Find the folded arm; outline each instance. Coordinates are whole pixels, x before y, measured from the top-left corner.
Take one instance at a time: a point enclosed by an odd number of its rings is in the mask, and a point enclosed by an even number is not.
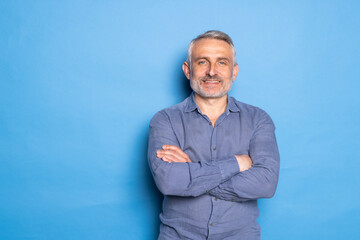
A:
[[[187,162],[191,162],[191,160],[188,155],[181,150],[182,149],[177,146],[171,145],[166,145],[162,146],[162,149],[157,151],[157,157],[162,159],[163,161],[172,162],[179,162],[177,163],[183,162],[183,163]],[[241,155],[235,155],[240,171],[240,172],[245,171],[251,168],[252,164],[252,160],[251,159],[248,155],[243,154]]]
[[[166,147],[167,145],[176,146],[180,149],[182,149],[172,128],[171,123],[166,113],[160,112],[155,115],[150,124],[149,134],[148,157],[149,165],[158,189],[165,195],[186,196],[198,196],[205,193],[226,181],[239,172],[239,167],[235,156],[210,163],[192,162],[189,158],[184,155],[180,156],[185,160],[177,162],[172,160],[176,159],[176,153],[165,153]]]
[[[264,112],[264,116],[257,126],[251,139],[249,145],[249,155],[253,163],[251,168],[247,171],[241,172],[237,174],[227,181],[210,190],[210,194],[224,200],[235,201],[244,201],[262,198],[269,198],[274,195],[277,185],[279,173],[279,167],[280,161],[278,149],[274,132],[275,128],[273,123],[269,116]]]

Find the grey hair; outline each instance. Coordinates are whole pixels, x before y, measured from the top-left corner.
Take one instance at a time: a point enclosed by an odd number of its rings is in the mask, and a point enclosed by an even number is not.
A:
[[[203,39],[214,39],[221,40],[226,42],[231,46],[233,53],[233,58],[234,66],[236,63],[236,51],[232,40],[229,35],[221,31],[215,30],[210,30],[198,36],[190,42],[187,52],[187,56],[186,63],[187,61],[190,66],[191,62],[191,59],[192,49],[196,41]]]

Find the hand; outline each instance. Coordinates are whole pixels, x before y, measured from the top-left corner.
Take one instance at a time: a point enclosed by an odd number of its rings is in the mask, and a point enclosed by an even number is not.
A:
[[[188,155],[184,152],[177,146],[171,145],[163,145],[162,148],[162,150],[158,150],[157,153],[157,157],[162,159],[163,161],[172,162],[191,162],[191,161]]]
[[[242,155],[235,155],[236,159],[237,159],[240,170],[240,172],[245,171],[251,168],[252,167],[252,163],[253,163],[251,159],[248,155],[244,154]]]

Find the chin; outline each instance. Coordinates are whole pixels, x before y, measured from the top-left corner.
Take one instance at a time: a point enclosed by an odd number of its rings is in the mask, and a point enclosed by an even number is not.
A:
[[[226,92],[210,93],[209,93],[202,91],[195,91],[198,95],[204,98],[220,98],[226,95],[228,93]]]
[[[194,92],[201,97],[206,98],[220,98],[228,94],[226,90],[221,88],[216,91],[208,91],[204,89],[200,86],[195,83],[196,82],[191,81],[190,84],[191,87]]]

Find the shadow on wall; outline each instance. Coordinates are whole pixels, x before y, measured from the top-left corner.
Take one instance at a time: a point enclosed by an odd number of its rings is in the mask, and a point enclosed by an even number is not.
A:
[[[151,216],[149,229],[153,229],[153,232],[149,239],[157,239],[159,232],[159,223],[160,225],[159,216],[162,208],[162,204],[163,196],[159,191],[156,186],[148,165],[147,160],[148,136],[148,128],[149,121],[141,133],[142,143],[141,149],[145,149],[140,157],[144,159],[141,173],[142,179],[142,194],[146,195],[150,202],[149,204],[152,208],[153,215]],[[192,91],[188,79],[184,75],[181,67],[186,56],[186,55],[178,59],[174,65],[174,82],[172,90],[173,94],[180,103],[182,101],[190,95]]]
[[[159,215],[161,211],[163,196],[159,191],[156,186],[151,173],[150,169],[148,165],[147,157],[148,141],[148,127],[149,121],[144,129],[141,133],[142,145],[140,149],[144,149],[141,153],[140,159],[143,159],[140,174],[142,180],[141,185],[140,191],[142,196],[146,199],[146,205],[150,209],[150,214],[148,222],[148,228],[151,232],[149,238],[150,239],[157,239],[159,232],[159,226],[160,222],[159,219]]]
[[[186,54],[180,57],[175,61],[174,66],[174,79],[175,81],[173,85],[174,87],[172,90],[174,96],[179,96],[178,102],[182,101],[190,95],[192,91],[189,80],[187,79],[182,70],[182,65],[183,63],[186,59]]]

